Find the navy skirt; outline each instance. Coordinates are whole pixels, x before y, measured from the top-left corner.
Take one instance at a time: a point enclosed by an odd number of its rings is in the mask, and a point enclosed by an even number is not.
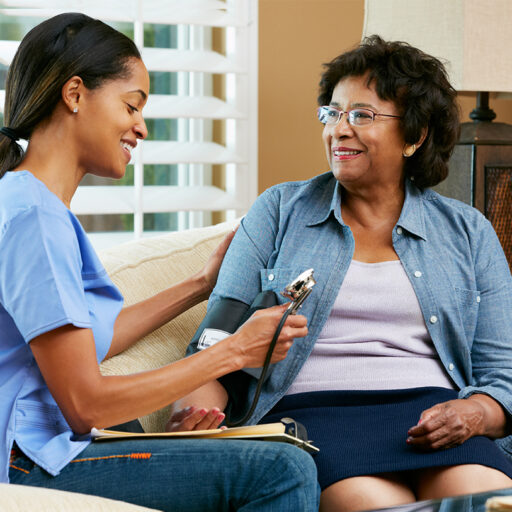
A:
[[[406,443],[408,429],[416,424],[422,412],[436,404],[457,398],[457,392],[449,389],[433,387],[387,391],[331,391],[303,393],[285,396],[259,423],[277,422],[283,417],[290,417],[306,426],[308,437],[321,450],[314,457],[317,466],[321,490],[340,480],[350,477],[390,472],[407,471],[430,467],[469,464],[478,464],[494,468],[512,477],[512,463],[491,439],[481,436],[473,437],[461,445],[450,449],[428,452],[419,451]]]

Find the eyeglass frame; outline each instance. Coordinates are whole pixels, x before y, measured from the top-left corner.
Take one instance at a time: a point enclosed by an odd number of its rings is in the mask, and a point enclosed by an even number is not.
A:
[[[392,115],[388,114],[376,113],[370,109],[362,107],[358,107],[345,111],[328,105],[317,107],[317,116],[320,122],[325,125],[336,125],[340,122],[343,115],[347,113],[347,119],[348,123],[352,126],[365,126],[365,124],[361,125],[356,124],[351,121],[351,113],[357,111],[363,111],[367,112],[371,114],[371,122],[367,123],[366,126],[371,124],[375,121],[375,116],[379,116],[386,117],[402,119],[403,116]],[[327,109],[334,110],[338,112],[338,119],[334,122],[322,122],[320,118],[320,113],[323,109]]]

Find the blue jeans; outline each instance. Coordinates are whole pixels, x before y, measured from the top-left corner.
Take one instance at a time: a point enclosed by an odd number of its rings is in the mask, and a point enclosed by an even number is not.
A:
[[[246,512],[281,511],[291,510],[310,511],[318,510],[319,492],[315,465],[311,456],[302,450],[287,443],[239,440],[204,440],[135,439],[116,441],[94,442],[64,468],[58,476],[52,477],[18,450],[12,455],[9,476],[11,483],[44,487],[96,495],[166,511],[224,511],[237,510]]]

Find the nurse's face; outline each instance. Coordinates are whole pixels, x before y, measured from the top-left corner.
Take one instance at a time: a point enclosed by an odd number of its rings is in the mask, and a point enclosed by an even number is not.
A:
[[[141,113],[146,102],[149,92],[149,75],[142,61],[136,58],[131,58],[128,67],[130,73],[128,77],[107,81],[98,88],[86,91],[77,114],[81,120],[79,138],[80,162],[85,172],[109,178],[120,178],[124,176],[126,166],[131,158],[131,152],[136,146],[138,141],[147,137],[147,128]]]

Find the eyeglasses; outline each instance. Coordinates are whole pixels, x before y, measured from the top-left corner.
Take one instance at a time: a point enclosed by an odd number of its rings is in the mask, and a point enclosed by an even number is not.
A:
[[[376,113],[371,110],[363,108],[357,108],[346,111],[340,110],[330,106],[322,106],[317,109],[318,118],[322,124],[334,125],[338,124],[344,114],[346,113],[350,125],[355,126],[362,126],[372,124],[376,116],[379,116],[395,118],[402,118],[402,116]]]

